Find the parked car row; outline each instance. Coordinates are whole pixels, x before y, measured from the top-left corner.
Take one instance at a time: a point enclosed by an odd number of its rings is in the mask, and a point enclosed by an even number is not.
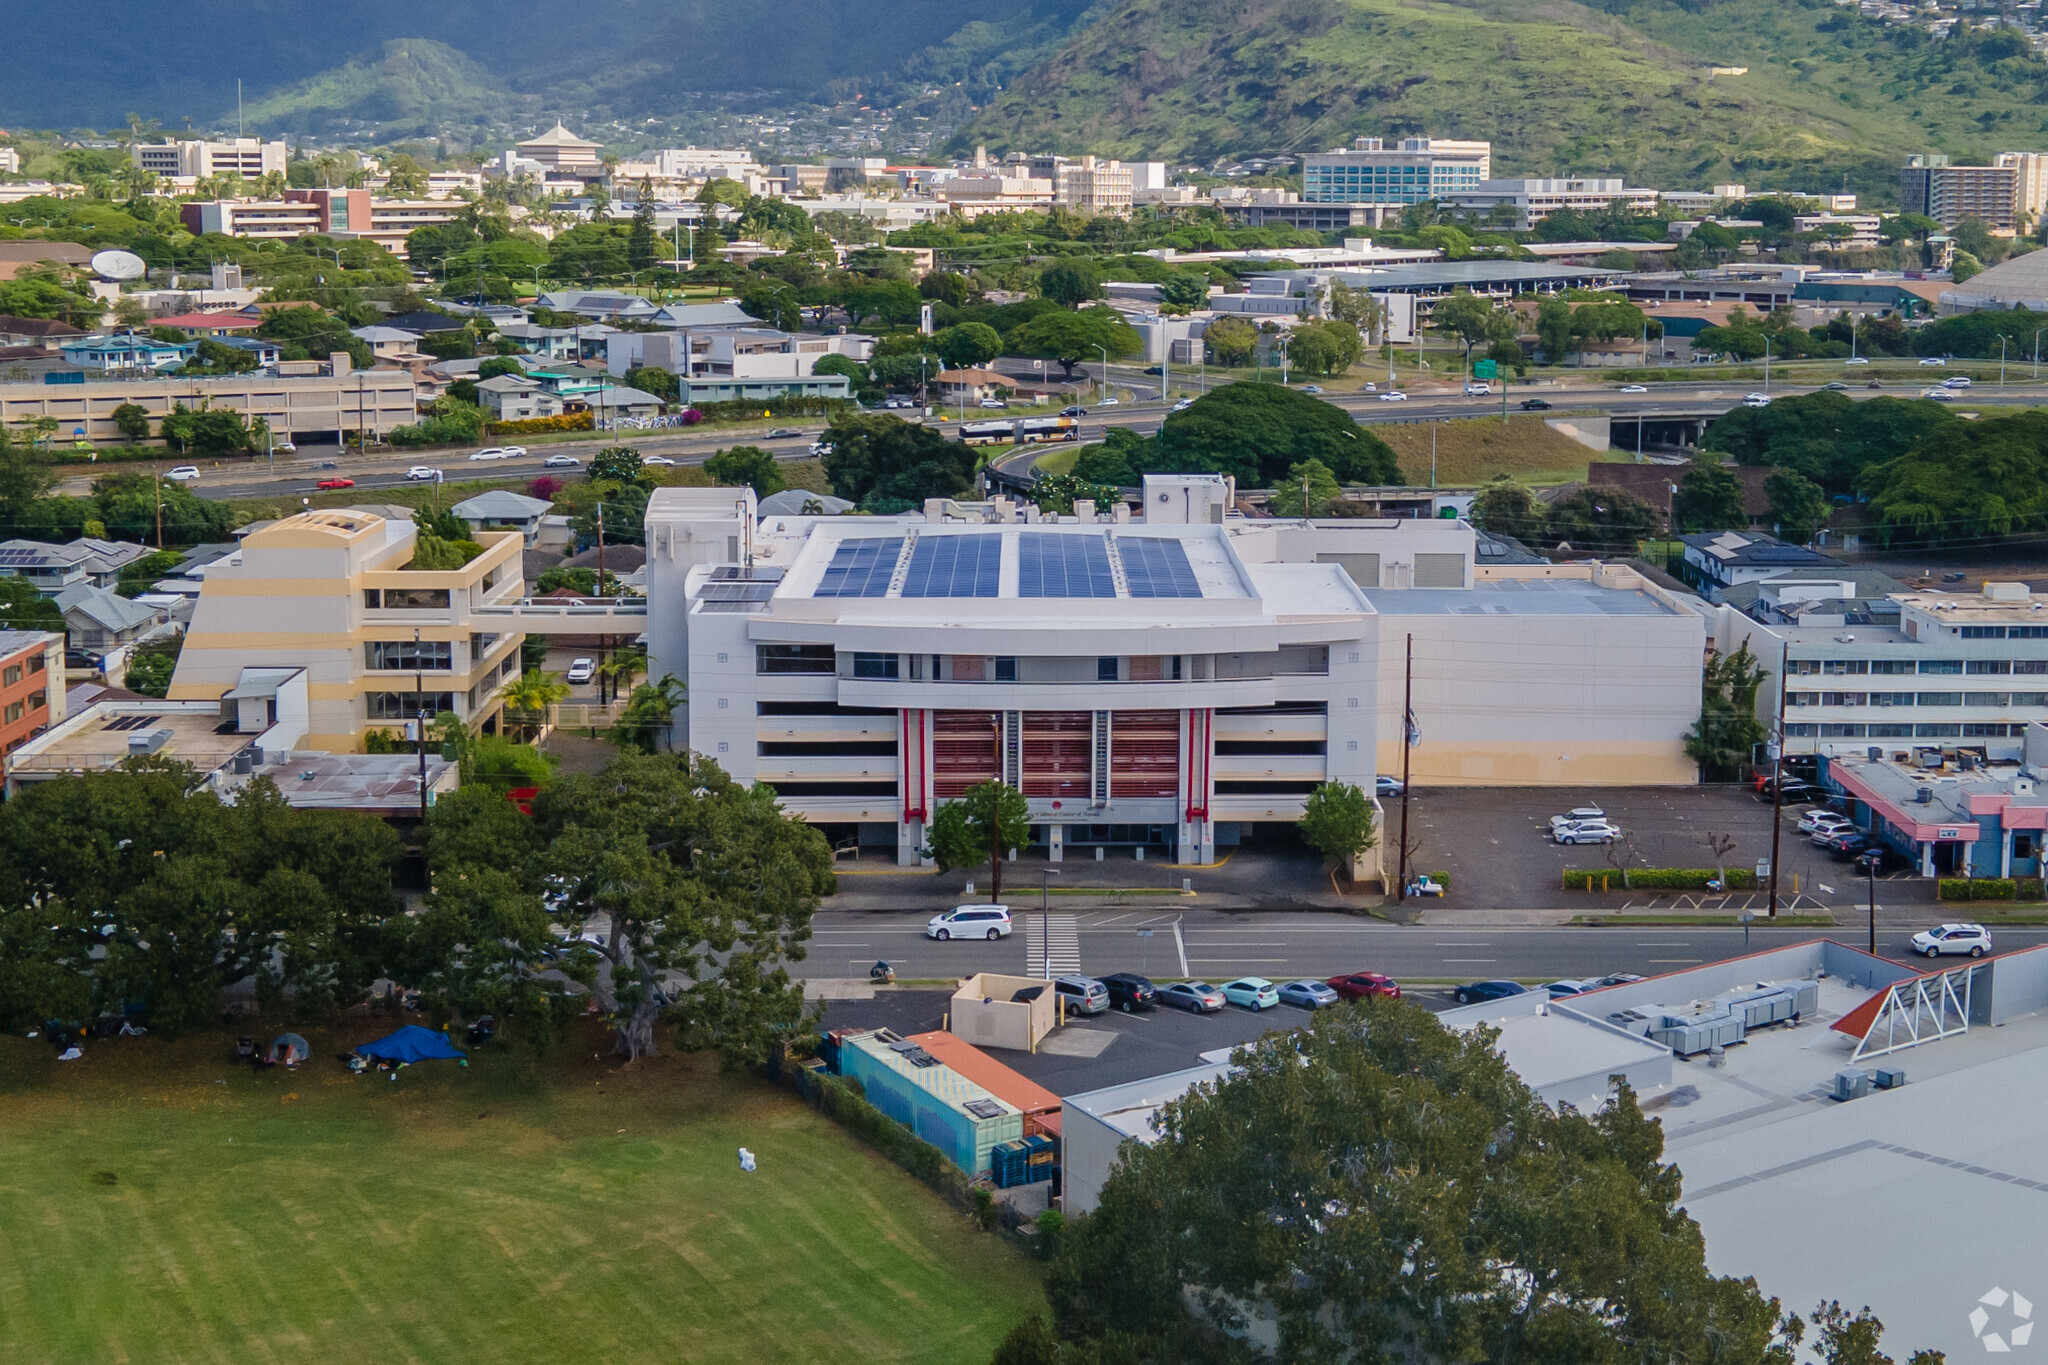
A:
[[[1611,844],[1623,834],[1620,827],[1607,819],[1604,810],[1597,806],[1585,805],[1551,817],[1549,831],[1552,838],[1557,844],[1570,845],[1589,843]]]

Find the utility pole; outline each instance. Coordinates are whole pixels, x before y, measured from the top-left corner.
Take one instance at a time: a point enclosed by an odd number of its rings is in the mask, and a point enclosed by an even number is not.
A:
[[[1438,424],[1431,424],[1431,464],[1430,487],[1433,491],[1437,484],[1437,467],[1438,463],[1437,450],[1437,442]]]
[[[1868,929],[1867,950],[1872,956],[1876,956],[1875,927],[1875,875],[1879,854],[1867,854],[1861,859],[1866,869],[1868,892]]]
[[[1405,901],[1410,840],[1409,815],[1410,759],[1414,738],[1412,703],[1412,673],[1413,633],[1406,636],[1406,651],[1402,732],[1403,756],[1401,802],[1401,833],[1398,847],[1397,902]]]
[[[1781,642],[1780,690],[1775,731],[1775,756],[1773,778],[1773,807],[1769,900],[1768,915],[1775,921],[1778,912],[1779,864],[1785,741],[1786,670],[1789,644]]]
[[[160,551],[163,547],[163,539],[161,509],[161,492],[162,478],[157,468],[153,463],[152,467],[155,514],[155,526],[156,548]]]

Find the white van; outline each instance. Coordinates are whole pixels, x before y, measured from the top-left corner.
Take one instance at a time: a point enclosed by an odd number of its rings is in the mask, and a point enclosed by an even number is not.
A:
[[[957,937],[993,940],[1008,937],[1013,930],[1008,906],[1000,904],[970,904],[958,906],[931,919],[927,925],[926,936],[942,941]]]

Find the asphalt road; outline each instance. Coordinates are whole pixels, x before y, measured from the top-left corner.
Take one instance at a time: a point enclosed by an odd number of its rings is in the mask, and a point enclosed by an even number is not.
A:
[[[1096,975],[1125,969],[1162,980],[1191,976],[1218,982],[1247,974],[1281,980],[1359,970],[1381,971],[1398,979],[1439,982],[1497,978],[1537,981],[1626,971],[1651,976],[1746,952],[1742,929],[1703,926],[1558,928],[1399,926],[1338,916],[1176,912],[1163,909],[1132,913],[1096,912],[1073,915],[1081,971]],[[1028,941],[1035,945],[1038,911],[1017,906],[1018,931],[1005,941],[936,941],[924,938],[922,917],[823,913],[816,917],[811,955],[796,968],[806,978],[863,977],[876,959],[890,960],[901,979],[947,979],[987,970],[1027,975]],[[1751,950],[1826,936],[1860,946],[1866,935],[1844,909],[1834,930],[1752,928],[1746,942]],[[1934,906],[1910,927],[1881,922],[1877,947],[1884,956],[1905,960],[1912,931],[1941,920]],[[2001,951],[2048,943],[2048,928],[1997,928],[1993,939]]]
[[[589,438],[530,445],[526,459],[472,463],[469,449],[380,453],[358,458],[331,446],[304,446],[291,459],[208,462],[195,490],[214,499],[312,494],[320,478],[350,477],[359,491],[407,485],[406,470],[416,464],[440,468],[448,480],[533,477],[547,472],[542,461],[551,454],[567,454],[586,462],[601,441]],[[1589,411],[1620,418],[1724,411],[1738,404],[1758,383],[1714,383],[1703,380],[1652,385],[1648,394],[1628,395],[1610,387],[1519,389],[1510,394],[1509,410],[1516,413],[1524,399],[1539,396],[1552,405],[1552,415]],[[738,430],[619,433],[614,439],[685,465],[701,463],[718,450],[736,444],[758,444],[782,460],[803,460],[825,423],[798,419],[792,436],[776,438]],[[1405,402],[1383,402],[1374,394],[1338,394],[1324,398],[1366,425],[1480,417],[1500,411],[1499,398],[1467,398],[1455,393],[1426,394],[1419,391]],[[1168,409],[1162,402],[1091,408],[1083,424],[1084,439],[1097,439],[1110,427],[1132,427],[1148,434],[1157,430]],[[2031,406],[2048,400],[2048,386],[2015,385],[2007,389],[1976,387],[1958,405],[1972,407]],[[1884,390],[1850,389],[1853,400],[1916,393],[1917,378],[1890,380]],[[1817,386],[1776,383],[1770,388],[1775,397],[1813,391]],[[85,493],[90,474],[66,479],[61,492]],[[1134,381],[1118,378],[1114,366],[1111,381],[1130,388]],[[993,416],[968,408],[968,418]],[[1143,385],[1156,385],[1156,377],[1140,376]],[[332,460],[333,470],[318,467]]]

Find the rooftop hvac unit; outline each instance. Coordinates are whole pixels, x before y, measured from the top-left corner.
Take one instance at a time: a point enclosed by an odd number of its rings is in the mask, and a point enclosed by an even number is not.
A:
[[[1738,1016],[1726,1012],[1697,1015],[1665,1015],[1646,1033],[1649,1039],[1669,1047],[1680,1056],[1692,1056],[1717,1046],[1727,1046],[1743,1041],[1744,1025]]]
[[[169,729],[154,729],[148,731],[131,734],[128,739],[127,746],[128,752],[131,757],[153,754],[162,749],[173,737],[173,732]]]
[[[1775,988],[1793,993],[1793,1016],[1800,1017],[1815,1013],[1819,1006],[1818,996],[1819,990],[1817,980],[1795,980],[1770,983]]]
[[[1651,1016],[1639,1010],[1624,1010],[1609,1015],[1608,1019],[1611,1024],[1637,1036],[1646,1036],[1653,1022]]]
[[[1841,1101],[1858,1099],[1868,1095],[1870,1078],[1867,1072],[1857,1069],[1839,1071],[1834,1075],[1831,1094],[1833,1099]]]
[[[1924,786],[1916,788],[1914,799],[1917,804],[1930,804],[1932,799],[1932,788]]]
[[[1871,1075],[1872,1082],[1877,1089],[1893,1089],[1904,1085],[1906,1080],[1904,1070],[1895,1068],[1877,1068]]]
[[[1714,997],[1712,1004],[1717,1011],[1731,1014],[1741,1019],[1746,1030],[1759,1028],[1778,1023],[1791,1021],[1797,1014],[1795,993],[1781,987],[1762,985],[1730,992]]]

